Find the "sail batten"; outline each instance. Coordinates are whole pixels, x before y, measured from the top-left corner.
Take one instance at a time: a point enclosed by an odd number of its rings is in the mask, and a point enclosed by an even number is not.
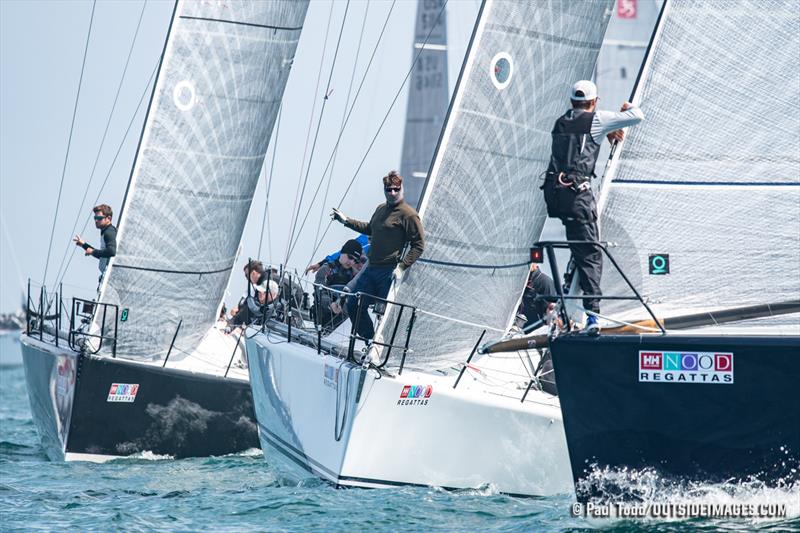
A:
[[[216,319],[219,306],[228,283],[303,24],[309,2],[293,0],[204,2],[178,1],[157,82],[120,220],[118,250],[106,274],[100,300],[127,310],[117,332],[117,355],[135,359],[161,359],[173,343],[175,349],[188,353],[196,347]]]
[[[546,216],[539,178],[547,167],[551,143],[550,132],[554,122],[568,107],[568,89],[574,82],[591,76],[610,15],[611,1],[491,1],[484,1],[420,206],[420,214],[426,234],[426,251],[392,295],[395,300],[420,308],[411,337],[411,352],[407,355],[405,364],[424,369],[440,368],[465,358],[483,330],[502,331],[508,326],[528,275],[529,249],[539,238]],[[384,324],[394,323],[391,308]]]

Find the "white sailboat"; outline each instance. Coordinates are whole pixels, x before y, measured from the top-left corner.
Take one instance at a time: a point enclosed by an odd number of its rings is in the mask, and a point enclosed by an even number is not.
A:
[[[356,339],[342,345],[322,340],[315,334],[275,325],[247,340],[247,353],[262,449],[271,464],[282,463],[297,475],[316,475],[338,486],[383,487],[424,484],[461,489],[489,484],[504,494],[539,495],[563,491],[569,486],[568,461],[558,398],[533,387],[537,352],[472,358],[484,331],[506,332],[528,275],[529,248],[539,237],[546,215],[537,179],[549,159],[551,123],[563,112],[563,96],[574,80],[591,76],[610,15],[611,1],[543,2],[485,0],[482,5],[419,208],[427,240],[425,255],[406,273],[406,279],[390,292],[388,308],[380,323],[378,337],[384,345],[369,368],[362,367]]]
[[[75,299],[65,318],[59,296],[48,317],[49,299],[43,294],[22,338],[24,364],[33,415],[46,452],[53,459],[102,461],[147,450],[176,457],[227,454],[258,446],[247,372],[230,364],[242,347],[214,327],[234,262],[309,4],[302,0],[200,2],[177,0],[120,217],[117,255],[110,261],[97,302]]]

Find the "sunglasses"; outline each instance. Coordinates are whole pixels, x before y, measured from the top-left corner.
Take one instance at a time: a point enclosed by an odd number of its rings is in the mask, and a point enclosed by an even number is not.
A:
[[[107,217],[103,215],[94,215],[94,217],[93,217],[95,221],[99,221],[104,219]]]
[[[387,187],[383,190],[385,190],[385,192],[393,192],[395,193],[400,192],[401,188],[402,187]]]
[[[346,255],[351,261],[358,261],[360,260],[360,256],[348,253],[344,255]]]

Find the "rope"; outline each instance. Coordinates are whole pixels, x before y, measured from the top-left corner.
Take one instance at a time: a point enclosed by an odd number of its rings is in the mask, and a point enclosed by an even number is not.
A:
[[[314,94],[311,113],[309,120],[307,135],[305,143],[303,156],[301,162],[300,176],[302,176],[308,150],[309,138],[310,138],[314,115],[316,108],[317,101],[316,97],[321,79],[327,45],[333,10],[334,2],[331,3],[326,31],[323,43],[323,52],[321,56],[316,84]],[[296,193],[293,208],[291,225],[293,229],[296,222],[296,218],[299,214],[300,207],[298,200],[300,194],[301,182],[298,178]],[[285,256],[288,257],[290,253],[291,241],[291,233],[290,237],[287,241]]]
[[[531,262],[529,261],[514,264],[500,265],[483,265],[463,263],[458,263],[443,261],[419,258],[417,261],[423,263],[445,266],[478,269],[489,269],[493,270],[498,269],[505,269],[516,268],[524,266],[529,266]]]
[[[440,18],[447,4],[448,0],[444,1],[436,19],[436,23],[432,25],[422,45],[415,56],[411,66],[401,84],[368,147],[336,208],[341,206],[355,181],[363,165],[395,104],[412,73],[433,31],[437,26]],[[332,221],[327,225],[320,242],[315,248],[310,261],[313,261],[313,257],[316,253],[321,243],[331,226]]]
[[[282,105],[278,112],[277,122],[275,130],[275,135],[273,145],[273,152],[271,160],[269,174],[267,180],[267,185],[265,205],[262,220],[260,237],[257,258],[261,258],[261,253],[265,227],[268,215],[268,210],[272,180],[274,173],[274,167],[276,158],[282,112]],[[268,231],[268,244],[269,256],[271,260],[271,239]]]
[[[122,149],[132,126],[144,100],[145,97],[157,71],[158,64],[156,64],[146,85],[121,141],[120,142],[114,157],[110,165],[103,182],[95,199],[94,204],[98,202],[107,183],[115,164]],[[71,254],[67,263],[60,275],[59,280],[63,280],[75,254]],[[90,219],[88,216],[81,232],[85,231],[87,225]]]
[[[327,173],[340,142],[345,128],[353,111],[374,59],[378,48],[381,42],[393,10],[397,0],[393,0],[374,48],[353,100],[353,102],[349,110],[344,124],[340,130],[330,158],[329,159],[323,172],[323,176]],[[313,205],[323,181],[320,181],[309,205]],[[301,232],[310,213],[310,207],[298,231],[298,235]],[[321,240],[316,246],[312,258],[321,244]],[[325,231],[330,227],[330,222]]]
[[[94,177],[95,173],[107,136],[109,129],[128,68],[134,47],[137,39],[144,13],[148,0],[144,0],[143,4],[129,51],[127,56],[125,65],[121,76],[112,106],[101,140],[94,163],[77,212],[70,235],[74,234],[77,227],[84,204]],[[57,279],[59,278],[72,243],[68,242],[63,254],[57,272]]]
[[[349,8],[350,0],[347,0],[340,30],[326,86],[325,94],[320,114],[318,120],[304,179],[297,208],[298,215],[302,204],[311,167],[319,135],[321,124],[328,99],[332,92],[331,85],[332,78],[336,63]],[[289,241],[290,245],[285,259],[284,264],[288,264],[288,260],[296,242],[292,244],[298,218],[296,217],[290,232]],[[313,202],[309,206],[310,211]]]
[[[57,198],[56,207],[53,219],[44,273],[42,280],[46,285],[46,279],[54,234],[58,215],[66,170],[70,150],[78,104],[81,91],[83,77],[93,23],[93,19],[96,5],[96,0],[94,0],[92,6],[89,28],[87,34],[78,87],[75,100],[68,141]]]
[[[505,330],[486,325],[471,322],[449,317],[428,311],[417,308],[417,312],[423,314],[435,317],[444,320],[474,327],[479,328],[490,330],[501,333],[505,333]]]
[[[369,0],[367,0],[358,43],[352,70],[340,127],[340,131],[344,128],[351,95],[362,44],[364,33],[369,7]],[[336,157],[338,153],[338,145],[333,152],[333,159],[327,181],[325,193],[322,203],[323,208],[320,211],[320,215],[315,235],[313,242],[316,243],[319,237],[319,233],[322,226],[322,222],[324,215],[324,207],[327,203],[329,193],[336,162]]]

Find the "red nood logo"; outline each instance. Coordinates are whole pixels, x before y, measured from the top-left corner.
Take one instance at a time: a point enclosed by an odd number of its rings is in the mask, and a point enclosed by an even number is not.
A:
[[[715,361],[714,369],[717,371],[732,372],[732,353],[717,353],[714,355]]]
[[[640,369],[645,370],[662,370],[662,352],[640,352]]]
[[[410,385],[405,385],[402,390],[400,397],[401,398],[407,398],[411,387]]]

